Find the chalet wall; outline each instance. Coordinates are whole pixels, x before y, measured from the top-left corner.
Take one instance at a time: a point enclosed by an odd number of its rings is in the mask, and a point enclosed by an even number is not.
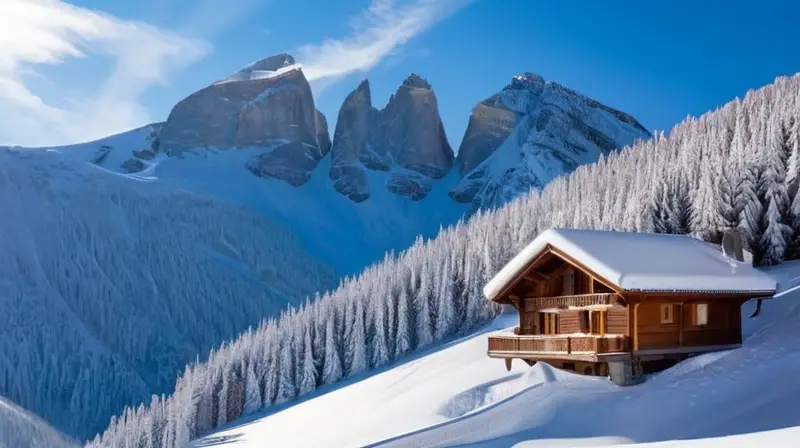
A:
[[[614,334],[629,335],[628,312],[628,308],[621,306],[612,306],[607,313],[607,334]]]
[[[692,302],[684,303],[682,314],[679,303],[673,303],[673,323],[661,323],[662,302],[645,302],[640,304],[637,311],[638,343],[639,350],[664,348],[736,344],[741,343],[741,321],[740,317],[741,305],[740,301],[722,298],[699,302]],[[701,326],[695,325],[696,310],[695,303],[704,303],[708,305],[708,324]]]

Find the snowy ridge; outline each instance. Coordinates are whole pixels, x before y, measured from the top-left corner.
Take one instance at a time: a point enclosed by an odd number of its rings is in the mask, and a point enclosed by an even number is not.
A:
[[[515,277],[519,275],[548,244],[578,261],[620,289],[632,291],[694,291],[761,292],[774,293],[776,286],[775,280],[746,264],[725,257],[720,250],[692,237],[681,235],[665,235],[624,232],[559,229],[549,229],[538,236],[494,276],[484,288],[484,293],[488,299],[494,299]]]

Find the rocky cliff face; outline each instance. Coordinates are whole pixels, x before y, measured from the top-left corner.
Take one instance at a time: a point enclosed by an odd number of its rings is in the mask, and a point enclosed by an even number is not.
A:
[[[258,148],[265,150],[248,162],[247,168],[256,175],[278,178],[298,187],[306,182],[319,161],[329,152],[330,144],[325,117],[315,107],[310,87],[301,70],[290,55],[282,54],[262,60],[189,96],[174,107],[160,134],[158,149],[170,155],[178,155],[185,151],[204,149]]]
[[[436,96],[428,83],[416,74],[412,74],[404,82],[381,111],[372,106],[369,83],[365,80],[345,100],[339,112],[331,153],[330,176],[337,191],[356,202],[365,201],[370,195],[370,188],[379,187],[369,185],[368,170],[393,171],[384,187],[395,193],[417,200],[424,198],[431,189],[430,183],[448,173],[453,164],[454,155],[445,135],[439,114]]]
[[[547,82],[538,75],[528,73],[516,77],[499,93],[474,106],[456,161],[462,180],[449,194],[457,201],[472,203],[475,208],[498,206],[533,187],[541,188],[558,175],[572,171],[580,165],[596,161],[601,155],[628,144],[639,138],[647,138],[651,134],[631,116],[606,106],[554,82]]]

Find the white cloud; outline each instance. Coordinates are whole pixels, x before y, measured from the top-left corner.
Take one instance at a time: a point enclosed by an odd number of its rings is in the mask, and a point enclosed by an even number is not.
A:
[[[195,61],[208,52],[208,45],[140,22],[122,20],[99,12],[73,6],[59,0],[1,0],[0,5],[0,119],[0,144],[45,145],[84,141],[105,136],[147,123],[149,119],[147,112],[138,101],[148,87],[165,83],[169,74]],[[82,80],[50,79],[61,93],[55,97],[42,98],[30,86],[40,75],[36,68],[97,56],[112,60],[109,74],[98,79],[91,78],[89,86]]]
[[[412,0],[399,3],[393,0],[372,0],[371,6],[351,22],[352,36],[340,39],[325,39],[320,45],[307,45],[300,48],[298,60],[302,62],[305,75],[313,83],[317,92],[341,77],[351,73],[368,71],[396,49],[441,20],[448,17],[472,0]]]

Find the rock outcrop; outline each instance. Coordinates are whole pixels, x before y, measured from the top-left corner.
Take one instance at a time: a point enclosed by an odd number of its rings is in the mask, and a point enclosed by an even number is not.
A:
[[[527,73],[516,77],[501,92],[483,101],[474,107],[455,163],[463,179],[450,193],[451,197],[460,202],[472,203],[475,208],[498,206],[533,187],[541,188],[558,175],[570,172],[582,164],[594,162],[602,155],[651,134],[631,116],[602,104],[554,82],[547,82],[538,75]]]
[[[299,66],[290,55],[280,54],[260,61],[187,97],[174,107],[160,134],[158,149],[170,155],[179,155],[184,152],[208,149],[221,150],[255,148],[264,150],[247,163],[247,168],[256,175],[277,178],[299,187],[309,179],[313,170],[330,149],[326,118],[316,109],[310,87]]]
[[[431,189],[430,181],[445,176],[453,166],[454,155],[445,135],[438,109],[436,97],[430,85],[418,75],[412,74],[404,82],[381,111],[373,107],[369,83],[365,80],[346,98],[339,112],[331,153],[330,176],[337,191],[356,202],[365,201],[370,195],[368,171],[392,171],[385,187],[394,193],[418,200],[424,198]]]

